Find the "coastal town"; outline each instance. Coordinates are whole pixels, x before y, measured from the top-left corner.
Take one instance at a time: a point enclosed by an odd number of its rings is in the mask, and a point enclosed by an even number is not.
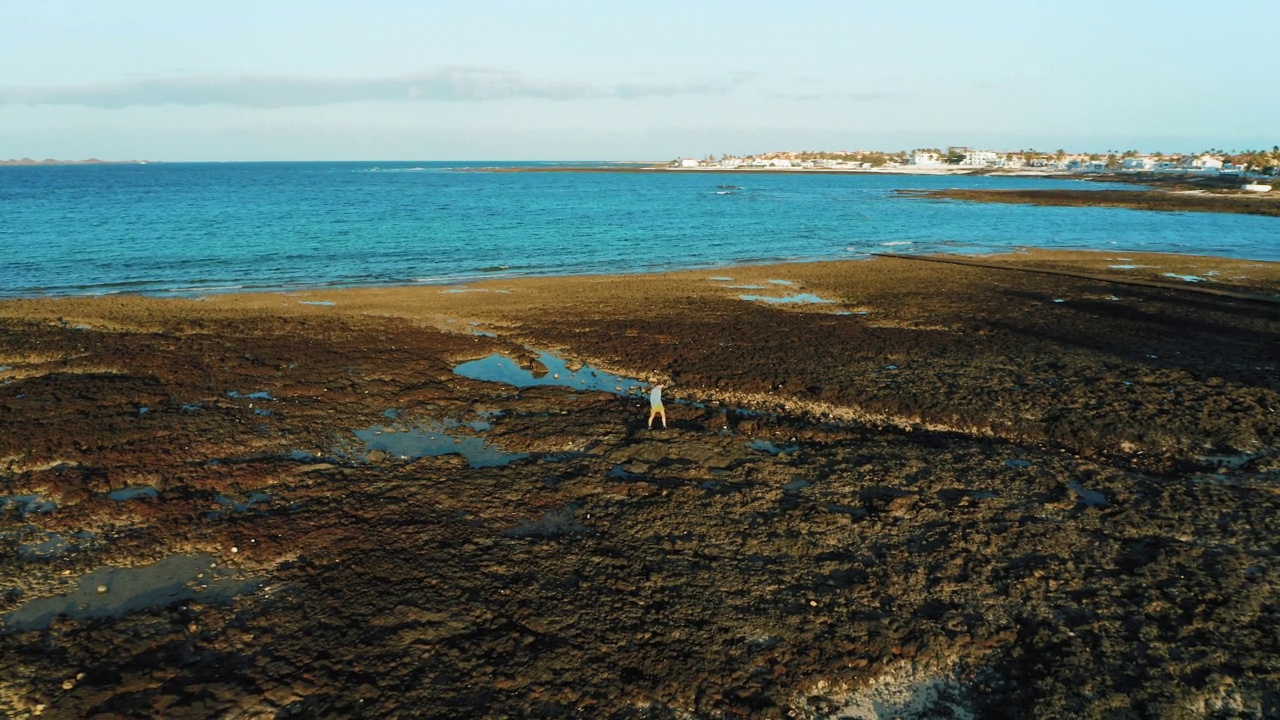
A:
[[[945,148],[923,148],[900,152],[869,151],[805,152],[781,151],[742,156],[731,155],[676,158],[667,167],[674,169],[735,170],[798,170],[861,171],[901,173],[945,173],[966,174],[988,172],[1035,174],[1104,172],[1159,173],[1234,176],[1272,176],[1280,174],[1280,145],[1268,150],[1236,152],[1213,150],[1190,154],[1140,153],[1136,150],[1095,153],[1042,152],[1034,150],[1007,152],[953,146]]]

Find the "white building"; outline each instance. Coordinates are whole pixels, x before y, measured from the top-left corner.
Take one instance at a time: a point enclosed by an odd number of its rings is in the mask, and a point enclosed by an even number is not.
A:
[[[1079,171],[1087,169],[1090,161],[1089,155],[1075,154],[1066,156],[1057,161],[1055,168],[1071,171]]]
[[[960,165],[970,167],[987,167],[994,166],[997,161],[997,153],[990,151],[971,151],[965,152]]]
[[[1183,160],[1180,165],[1195,172],[1216,173],[1222,169],[1224,161],[1207,154],[1202,155]]]
[[[694,158],[680,158],[678,166],[684,168],[695,168],[700,166],[700,162]]]
[[[912,154],[908,164],[912,166],[938,166],[942,164],[938,153],[916,150]]]
[[[1157,162],[1154,158],[1145,156],[1123,158],[1121,162],[1121,169],[1132,171],[1150,171],[1156,169]]]

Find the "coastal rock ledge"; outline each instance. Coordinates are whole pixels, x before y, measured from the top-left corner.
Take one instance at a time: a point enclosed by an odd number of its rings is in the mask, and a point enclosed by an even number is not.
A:
[[[120,296],[0,302],[0,714],[7,717],[606,718],[1263,718],[1280,716],[1280,308],[1277,264],[1162,255],[1017,253],[971,265],[893,258],[634,276],[483,281],[463,288],[382,288],[172,299]],[[664,382],[669,429],[647,428],[648,383]],[[1195,292],[1210,285],[1242,296]]]

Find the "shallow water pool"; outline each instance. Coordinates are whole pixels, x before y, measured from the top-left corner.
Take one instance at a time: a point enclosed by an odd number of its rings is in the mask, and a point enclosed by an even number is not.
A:
[[[536,374],[532,371],[521,367],[510,357],[498,354],[464,363],[454,368],[454,373],[472,379],[490,382],[502,382],[522,388],[543,385],[557,385],[578,390],[602,391],[617,394],[630,394],[648,388],[648,383],[611,374],[586,365],[575,371],[568,368],[564,360],[550,353],[538,352],[538,360],[548,369],[545,374]]]

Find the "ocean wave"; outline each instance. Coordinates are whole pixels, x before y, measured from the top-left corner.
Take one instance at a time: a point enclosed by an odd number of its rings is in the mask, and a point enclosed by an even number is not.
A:
[[[246,287],[241,284],[234,284],[232,285],[203,285],[179,286],[164,288],[165,292],[179,293],[200,292],[220,292],[244,289]]]

